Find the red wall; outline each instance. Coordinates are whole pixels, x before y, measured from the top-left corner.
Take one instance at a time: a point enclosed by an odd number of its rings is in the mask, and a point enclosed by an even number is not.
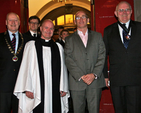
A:
[[[2,32],[6,31],[6,24],[5,26],[6,15],[10,12],[14,12],[18,14],[22,22],[21,23],[20,29],[18,29],[22,32],[26,31],[27,27],[26,23],[27,19],[27,11],[28,11],[24,6],[24,0],[0,0],[0,12],[1,10],[0,17],[0,32]]]
[[[114,14],[115,8],[117,4],[121,1],[123,0],[95,0],[95,25],[96,31],[101,33],[102,35],[104,31],[104,28],[113,23],[117,22],[117,21]],[[100,108],[100,113],[114,113],[114,110],[111,96],[110,91],[108,88],[104,90],[103,90],[101,99]],[[125,0],[130,3],[132,7],[132,9],[134,9],[134,7],[133,0]],[[132,18],[133,21],[134,19],[134,12],[133,10]]]

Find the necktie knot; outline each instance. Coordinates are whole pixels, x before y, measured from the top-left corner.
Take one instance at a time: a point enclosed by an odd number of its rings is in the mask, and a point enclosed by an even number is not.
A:
[[[122,25],[126,27],[126,24],[124,24]]]
[[[33,37],[36,37],[36,34],[33,34]]]
[[[15,36],[14,32],[12,35],[15,37]]]

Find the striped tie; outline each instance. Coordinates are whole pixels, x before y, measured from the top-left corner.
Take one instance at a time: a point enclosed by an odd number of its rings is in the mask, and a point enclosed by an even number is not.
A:
[[[127,49],[129,41],[126,37],[127,37],[128,34],[126,33],[124,29],[123,28],[123,33],[122,31],[123,35],[124,47]],[[122,24],[126,27],[125,25],[127,24]]]
[[[15,34],[11,34],[13,35],[13,38],[11,42],[12,44],[13,50],[15,51],[16,39]]]

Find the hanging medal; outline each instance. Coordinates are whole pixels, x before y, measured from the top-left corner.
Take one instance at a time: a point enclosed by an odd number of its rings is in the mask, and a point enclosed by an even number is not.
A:
[[[128,40],[130,40],[130,35],[128,34],[125,38]]]
[[[125,26],[118,21],[118,23],[127,34],[127,36],[125,38],[128,40],[130,40],[131,35],[129,35],[130,27],[131,29],[131,25],[130,23],[128,29],[125,27],[127,26]]]
[[[18,58],[15,54],[15,56],[13,56],[12,60],[15,62],[19,61],[18,60]]]

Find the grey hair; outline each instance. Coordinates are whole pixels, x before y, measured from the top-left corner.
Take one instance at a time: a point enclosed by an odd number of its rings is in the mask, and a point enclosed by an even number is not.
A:
[[[123,1],[119,2],[119,3],[116,7],[116,11],[117,11],[120,4],[125,3],[128,5],[131,10],[132,10],[132,8],[130,4],[126,1]]]

